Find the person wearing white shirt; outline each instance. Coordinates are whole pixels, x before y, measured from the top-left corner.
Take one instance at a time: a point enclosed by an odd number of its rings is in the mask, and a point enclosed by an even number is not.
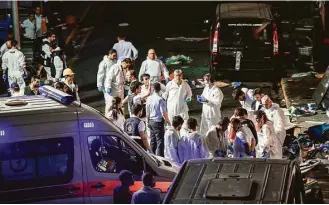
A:
[[[30,40],[35,40],[36,38],[36,25],[34,15],[33,13],[30,13],[28,19],[25,20],[21,25],[24,29],[25,30],[24,37]]]
[[[112,101],[112,104],[110,108],[106,117],[110,120],[118,127],[122,130],[124,130],[124,124],[125,120],[122,109],[122,105],[121,98],[119,97],[114,97]]]
[[[44,68],[47,73],[47,78],[48,80],[52,80],[51,70],[50,65],[51,67],[51,56],[52,52],[51,43],[55,41],[56,39],[56,37],[54,33],[50,32],[47,33],[47,38],[43,39],[42,42],[42,47],[41,56],[43,59],[43,64]]]
[[[148,55],[146,60],[142,62],[142,64],[139,73],[139,79],[140,79],[142,75],[146,73],[150,75],[150,79],[152,83],[159,82],[161,82],[161,77],[164,76],[167,84],[169,81],[169,71],[161,60],[157,59],[156,54],[154,49],[150,49],[148,52]]]
[[[261,109],[263,105],[262,106],[261,99],[264,95],[261,90],[260,88],[256,88],[255,90],[254,88],[254,93],[253,93],[255,101],[254,99],[254,101],[251,105],[251,109],[254,111],[257,111]]]
[[[127,58],[129,58],[132,60],[136,60],[138,56],[138,51],[131,42],[127,41],[125,41],[125,37],[123,36],[119,36],[117,37],[118,43],[115,43],[113,47],[117,52],[118,59],[118,63]]]
[[[42,32],[42,24],[43,18],[46,22],[47,24],[48,22],[47,18],[42,15],[41,13],[41,9],[40,7],[36,7],[35,9],[35,13],[36,27],[36,37],[38,38],[42,37],[43,33]]]
[[[55,81],[57,81],[62,77],[62,73],[64,69],[64,61],[61,49],[55,45],[53,46],[52,47],[53,51],[52,53],[53,59],[52,57],[52,62],[56,72],[55,77]]]

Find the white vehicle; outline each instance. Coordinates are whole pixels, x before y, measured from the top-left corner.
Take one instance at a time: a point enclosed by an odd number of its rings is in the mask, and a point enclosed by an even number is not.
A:
[[[0,203],[63,203],[67,204],[74,203],[113,203],[113,190],[120,182],[118,178],[119,172],[124,169],[131,171],[134,175],[135,183],[130,189],[134,192],[141,188],[142,184],[141,177],[144,171],[153,173],[157,181],[155,186],[165,194],[179,168],[169,161],[146,152],[133,140],[96,110],[88,106],[73,100],[73,96],[68,95],[49,86],[39,87],[40,96],[29,96],[6,98],[0,98]]]

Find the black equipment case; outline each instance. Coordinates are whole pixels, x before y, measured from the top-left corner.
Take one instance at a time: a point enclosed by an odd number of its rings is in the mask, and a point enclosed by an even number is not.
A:
[[[258,203],[264,203],[268,204],[275,203],[297,203],[295,204],[305,203],[305,194],[303,182],[300,170],[295,161],[268,159],[251,159],[247,158],[233,159],[215,158],[213,159],[208,159],[192,160],[185,162],[176,176],[162,203],[167,204],[205,204],[209,203],[213,204],[232,203],[238,204],[243,203],[253,204]]]

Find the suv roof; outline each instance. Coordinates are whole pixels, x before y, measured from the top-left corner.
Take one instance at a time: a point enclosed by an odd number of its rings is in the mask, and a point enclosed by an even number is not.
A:
[[[36,95],[34,96],[26,96],[11,98],[10,97],[0,98],[0,117],[16,114],[23,115],[31,113],[36,113],[40,112],[44,113],[58,111],[64,112],[62,111],[68,112],[75,111],[76,110],[75,106],[70,105],[66,105],[56,101],[48,97],[46,97],[42,95]],[[27,104],[17,105],[7,105],[5,104],[10,101],[17,101],[24,102]]]
[[[266,19],[271,20],[273,19],[270,7],[269,5],[262,3],[237,3],[231,2],[233,3],[223,3],[219,5],[220,7],[220,19],[242,18],[247,18]]]

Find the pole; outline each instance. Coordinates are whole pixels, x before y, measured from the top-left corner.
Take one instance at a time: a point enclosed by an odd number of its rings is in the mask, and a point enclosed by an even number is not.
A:
[[[12,3],[12,8],[13,22],[14,36],[15,40],[19,43],[17,44],[21,46],[20,43],[21,43],[20,38],[20,32],[19,15],[18,2],[17,0],[13,0]]]

